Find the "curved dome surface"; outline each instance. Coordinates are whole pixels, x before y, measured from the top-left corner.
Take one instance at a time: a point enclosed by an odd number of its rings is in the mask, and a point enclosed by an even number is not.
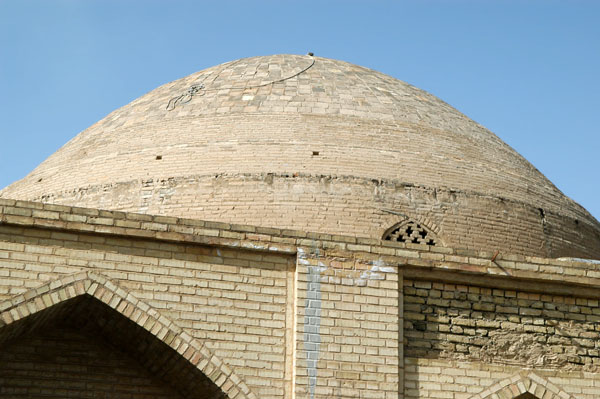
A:
[[[115,111],[74,138],[24,178],[0,192],[1,197],[246,224],[374,238],[379,239],[395,224],[410,220],[418,222],[437,236],[440,245],[479,250],[497,250],[526,255],[600,258],[600,225],[587,211],[559,191],[539,171],[495,135],[434,96],[394,78],[347,62],[308,56],[276,55],[242,59],[212,67],[159,87]]]

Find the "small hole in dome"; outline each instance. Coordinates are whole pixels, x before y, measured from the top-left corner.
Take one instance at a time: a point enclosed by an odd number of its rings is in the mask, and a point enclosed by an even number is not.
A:
[[[319,151],[313,151],[312,154],[314,156],[319,156]]]
[[[42,178],[40,178],[36,181],[39,182],[40,182],[44,179]]]
[[[157,155],[156,158],[156,160],[162,160],[162,155]]]

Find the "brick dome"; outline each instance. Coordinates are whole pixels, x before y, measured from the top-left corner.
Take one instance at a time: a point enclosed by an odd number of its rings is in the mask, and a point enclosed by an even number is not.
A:
[[[600,225],[586,210],[560,192],[548,179],[494,134],[435,97],[404,82],[366,68],[340,61],[308,56],[278,55],[242,59],[206,69],[162,86],[119,109],[78,135],[23,179],[0,191],[0,197],[105,209],[129,211],[380,239],[384,238],[421,244],[554,257],[565,256],[600,258]]]

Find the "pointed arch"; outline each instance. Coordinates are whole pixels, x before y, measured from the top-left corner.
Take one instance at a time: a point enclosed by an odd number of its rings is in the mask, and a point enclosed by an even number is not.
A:
[[[574,397],[542,377],[531,371],[524,371],[511,377],[498,381],[478,394],[474,395],[469,399],[495,399],[499,398],[522,399],[575,399]]]
[[[179,383],[186,377],[190,392],[202,389],[211,397],[226,397],[230,399],[252,399],[256,398],[242,379],[204,345],[184,331],[173,322],[102,275],[89,271],[65,276],[0,303],[0,345],[43,327],[53,320],[62,320],[84,330],[101,333],[104,338],[119,347],[126,347],[151,372],[169,380],[175,380]],[[157,362],[157,351],[163,355]]]

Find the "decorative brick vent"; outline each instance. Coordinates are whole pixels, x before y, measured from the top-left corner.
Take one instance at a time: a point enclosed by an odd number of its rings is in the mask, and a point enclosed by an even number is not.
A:
[[[432,232],[419,223],[409,220],[400,223],[387,230],[383,236],[383,240],[402,242],[434,246],[438,244],[439,240]]]

